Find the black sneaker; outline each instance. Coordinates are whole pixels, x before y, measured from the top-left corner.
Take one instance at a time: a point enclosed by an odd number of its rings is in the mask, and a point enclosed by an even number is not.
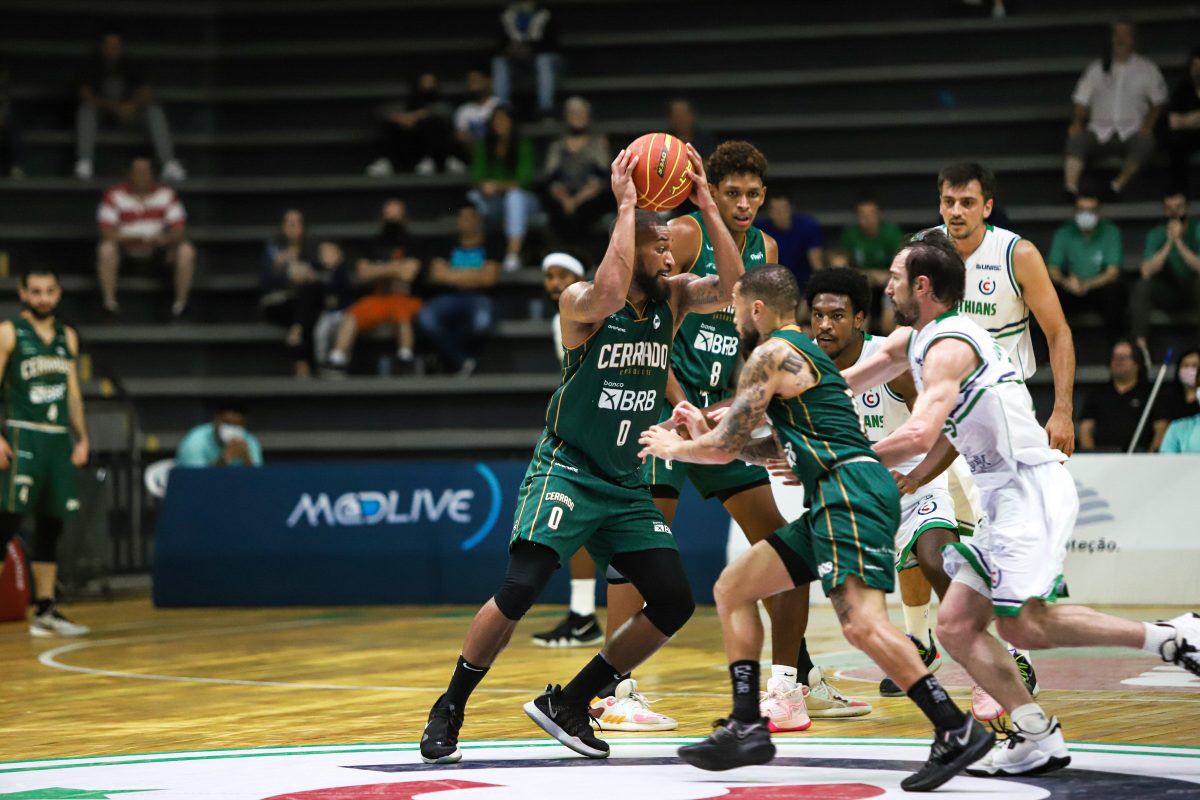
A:
[[[933,742],[929,758],[921,769],[901,781],[901,786],[905,791],[922,792],[933,791],[986,755],[995,744],[996,736],[975,720],[969,718],[966,724],[957,731],[935,729]]]
[[[597,643],[604,638],[604,632],[594,614],[584,615],[568,612],[567,616],[555,627],[547,631],[533,634],[532,639],[535,645],[546,647],[574,647]]]
[[[1014,648],[1008,648],[1017,666],[1024,684],[1032,696],[1036,698],[1040,693],[1040,686],[1038,685],[1036,673],[1030,659],[1025,655]]]
[[[928,647],[918,639],[909,633],[908,638],[912,641],[925,666],[929,669],[930,674],[935,673],[941,666],[940,654],[936,646],[932,631],[928,631],[929,643]],[[886,697],[903,697],[906,693],[893,681],[886,676],[879,684],[879,695]]]
[[[763,718],[749,724],[732,719],[720,719],[714,722],[714,731],[709,737],[698,743],[680,747],[677,752],[680,758],[692,766],[709,771],[722,771],[744,766],[766,764],[774,758],[776,749],[770,738],[767,719]]]
[[[448,764],[460,762],[462,756],[458,743],[458,735],[464,720],[464,710],[447,702],[444,694],[438,698],[430,712],[420,743],[421,759],[426,763]]]
[[[563,702],[561,686],[547,685],[545,692],[524,705],[524,712],[544,731],[567,747],[589,758],[607,758],[609,754],[609,744],[594,735],[586,702],[576,707]]]

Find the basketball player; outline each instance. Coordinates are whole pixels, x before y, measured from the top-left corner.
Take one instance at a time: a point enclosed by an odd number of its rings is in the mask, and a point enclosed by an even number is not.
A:
[[[1072,335],[1043,259],[1036,246],[1014,233],[985,222],[992,210],[996,186],[994,173],[976,162],[959,162],[946,167],[937,176],[942,229],[949,235],[966,266],[965,294],[957,310],[987,330],[1005,350],[1022,380],[1029,380],[1036,369],[1029,324],[1030,311],[1047,339],[1054,385],[1054,406],[1046,425],[1051,447],[1070,457],[1074,449],[1073,403],[1075,360]],[[980,720],[999,719],[1005,709],[978,686],[973,689],[972,710]],[[1019,655],[1030,668],[1026,675],[1031,685],[1037,687],[1027,652]]]
[[[580,281],[564,291],[559,301],[564,351],[563,381],[548,403],[545,433],[537,445],[518,498],[507,573],[499,592],[480,609],[470,628],[446,692],[434,703],[420,745],[426,763],[452,763],[461,759],[458,740],[466,702],[560,563],[585,545],[602,570],[611,565],[635,585],[647,604],[605,642],[604,648],[565,687],[553,686],[525,705],[526,715],[558,741],[588,758],[607,758],[609,746],[591,732],[589,701],[612,679],[633,669],[664,645],[691,615],[695,604],[671,531],[655,506],[641,476],[636,434],[656,420],[666,383],[671,343],[679,319],[693,310],[704,314],[728,305],[739,259],[731,237],[723,231],[713,238],[718,272],[717,276],[671,275],[670,231],[654,214],[634,209],[637,196],[631,177],[638,159],[622,150],[612,165],[612,186],[619,210],[608,250],[592,282]],[[688,145],[692,198],[710,224],[719,224],[719,214],[707,188],[701,157]]]
[[[16,318],[0,322],[0,360],[6,420],[0,443],[0,552],[18,531],[24,514],[34,514],[36,537],[31,559],[36,592],[36,611],[29,632],[36,637],[85,635],[90,629],[67,619],[56,607],[57,546],[66,518],[78,511],[74,470],[88,462],[88,441],[83,402],[76,367],[78,340],[75,330],[54,317],[62,294],[57,274],[51,269],[34,267],[21,275],[17,286],[24,309]]]
[[[1018,647],[1122,646],[1150,652],[1200,675],[1200,617],[1189,612],[1166,623],[1149,624],[1103,614],[1081,605],[1053,605],[1063,589],[1063,560],[1079,506],[1073,479],[1034,416],[1030,396],[1006,350],[985,329],[956,311],[963,297],[966,272],[956,245],[938,228],[916,234],[895,257],[886,291],[895,304],[897,323],[914,326],[897,330],[870,356],[843,373],[853,392],[882,383],[910,370],[919,393],[910,418],[874,447],[885,466],[895,467],[927,451],[935,462],[953,448],[965,457],[981,491],[986,515],[969,543],[953,543],[944,550],[945,569],[953,579],[940,608],[938,630],[943,647],[1011,714],[1012,735],[970,770],[975,775],[1021,775],[1053,771],[1071,762],[1058,721],[1034,702],[1011,657],[987,629],[995,616],[999,635]]]
[[[799,731],[811,726],[810,718],[859,716],[871,712],[870,704],[847,699],[825,681],[821,670],[812,663],[803,638],[808,616],[808,595],[804,589],[796,589],[765,601],[772,620],[772,672],[762,704],[772,731]],[[644,471],[656,504],[669,524],[673,522],[683,484],[689,480],[706,500],[716,496],[754,545],[786,523],[776,505],[766,469],[738,460],[723,464],[690,464],[648,459]],[[730,397],[739,347],[732,307],[704,315],[692,315],[683,321],[674,344],[663,419],[670,418],[672,407],[684,401],[703,409]],[[767,161],[760,151],[745,141],[726,141],[717,146],[705,163],[709,185],[720,211],[720,221],[739,249],[744,272],[778,260],[778,244],[752,224],[766,196]],[[672,250],[678,269],[702,276],[716,274],[710,231],[700,213],[696,212],[671,220]],[[609,630],[619,625],[641,605],[638,597],[631,607],[611,603]]]
[[[978,508],[953,496],[946,471],[941,472],[922,484],[913,483],[915,491],[901,496],[901,524],[895,539],[896,567],[901,590],[906,631],[932,674],[941,664],[928,618],[928,594],[931,588],[942,599],[951,582],[943,569],[942,547],[960,541],[959,531],[966,526],[972,531],[980,515]],[[814,273],[806,289],[815,341],[842,372],[861,362],[881,347],[885,339],[863,332],[871,297],[870,285],[861,271],[848,268],[831,268]],[[906,372],[889,382],[855,394],[855,406],[871,443],[880,441],[908,419],[917,394],[911,375]],[[1027,684],[1035,697],[1038,690],[1031,662],[1022,654],[1012,651]],[[882,696],[904,696],[892,679],[884,677],[879,690]],[[893,475],[908,475],[921,464],[924,458],[913,458],[898,467]]]
[[[657,425],[640,435],[644,455],[693,463],[726,463],[738,457],[756,462],[785,457],[803,483],[810,508],[803,516],[755,545],[725,569],[714,588],[733,683],[733,711],[704,742],[679,748],[681,758],[702,769],[719,770],[768,762],[776,752],[757,702],[762,627],[756,607],[757,600],[819,579],[833,603],[847,641],[867,654],[913,698],[935,727],[933,750],[923,769],[901,781],[905,790],[930,791],[988,752],[996,737],[955,706],[909,642],[888,620],[884,594],[894,586],[893,540],[900,521],[896,484],[872,451],[845,383],[832,362],[794,322],[800,292],[786,267],[770,265],[744,273],[734,288],[735,319],[743,351],[751,351],[738,382],[736,398],[711,432],[704,413],[688,402],[677,405],[671,419],[686,426],[691,439]],[[752,432],[762,424],[764,413],[773,427],[769,436],[751,441]]]

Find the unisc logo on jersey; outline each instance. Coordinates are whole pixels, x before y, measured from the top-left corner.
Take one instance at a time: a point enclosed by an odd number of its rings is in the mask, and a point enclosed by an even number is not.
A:
[[[927,499],[918,507],[918,514],[923,515],[928,515],[933,513],[938,507],[936,502],[931,499]]]
[[[979,283],[979,289],[982,294],[988,296],[992,295],[996,291],[997,285],[996,280],[991,278],[984,278]]]
[[[868,408],[875,408],[879,406],[881,402],[880,393],[874,390],[870,390],[862,395],[862,404]]]

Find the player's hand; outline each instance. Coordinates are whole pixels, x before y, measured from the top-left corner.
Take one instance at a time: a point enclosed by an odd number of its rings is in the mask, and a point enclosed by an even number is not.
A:
[[[632,176],[640,157],[636,155],[624,149],[618,153],[611,166],[611,180],[612,190],[619,206],[636,207],[637,191],[633,184]]]
[[[86,465],[89,459],[89,443],[87,439],[81,439],[74,445],[71,456],[71,462],[74,467],[80,468]]]
[[[724,405],[707,411],[706,414],[707,418],[711,421],[714,426],[720,423],[722,419],[726,416],[731,406],[729,405]]]
[[[1178,219],[1170,219],[1166,224],[1166,235],[1169,241],[1175,242],[1179,240],[1184,230],[1182,222]]]
[[[1070,414],[1064,411],[1055,410],[1051,415],[1046,425],[1045,429],[1049,436],[1051,447],[1060,451],[1069,458],[1075,450],[1075,432],[1073,422]]]
[[[7,469],[11,464],[13,456],[13,452],[7,440],[0,436],[0,469]]]
[[[683,425],[692,439],[699,438],[709,431],[709,425],[702,411],[688,401],[682,401],[674,407],[671,420],[676,425]]]
[[[895,470],[891,470],[891,474],[899,491],[903,495],[914,494],[920,487],[922,482],[911,475],[903,474]]]
[[[781,479],[784,485],[789,486],[798,486],[802,485],[800,480],[794,472],[786,459],[768,459],[766,463],[766,468],[771,475]]]
[[[638,454],[643,460],[649,457],[656,457],[662,460],[672,460],[674,455],[674,449],[684,441],[674,430],[669,430],[658,425],[654,425],[640,434],[638,441],[644,447]]]
[[[692,180],[692,189],[688,199],[700,209],[704,210],[710,207],[715,207],[715,201],[709,189],[702,158],[694,147],[689,142],[686,146],[690,168],[684,173]]]

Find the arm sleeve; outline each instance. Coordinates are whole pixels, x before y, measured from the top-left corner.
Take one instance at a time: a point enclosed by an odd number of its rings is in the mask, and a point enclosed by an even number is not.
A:
[[[475,184],[479,184],[488,179],[488,165],[485,144],[481,141],[475,143],[472,155],[472,179]]]
[[[556,140],[549,145],[543,170],[543,179],[548,182],[552,182],[561,166],[563,146],[562,140]]]
[[[1123,247],[1122,236],[1119,228],[1114,224],[1106,230],[1107,232],[1104,249],[1104,267],[1114,265],[1120,269],[1123,269]]]
[[[257,437],[251,434],[247,434],[246,440],[251,466],[263,466],[263,457],[261,445]]]
[[[111,198],[111,193],[106,193],[103,198],[97,209],[97,221],[100,226],[108,228],[112,228],[117,226],[119,222],[119,214]]]
[[[1143,259],[1150,259],[1161,248],[1165,241],[1165,227],[1159,227],[1151,230],[1146,237],[1143,255]]]
[[[1164,104],[1168,98],[1168,88],[1164,77],[1158,66],[1152,62],[1147,61],[1152,72],[1149,90],[1149,98],[1152,104],[1156,106]]]
[[[1047,266],[1061,269],[1065,267],[1064,260],[1065,262],[1066,245],[1065,238],[1066,234],[1065,227],[1060,227],[1055,233],[1046,261]]]
[[[205,467],[209,466],[199,445],[194,430],[184,436],[178,445],[175,457],[176,467]]]
[[[185,209],[177,194],[172,192],[171,199],[167,207],[164,218],[166,223],[173,228],[183,226],[186,222],[187,217]]]
[[[1090,104],[1101,69],[1100,61],[1093,61],[1085,70],[1079,78],[1072,95],[1072,102],[1086,107]]]
[[[526,138],[521,138],[518,143],[518,157],[514,179],[522,188],[527,188],[532,184],[534,176],[534,152],[532,141]]]

